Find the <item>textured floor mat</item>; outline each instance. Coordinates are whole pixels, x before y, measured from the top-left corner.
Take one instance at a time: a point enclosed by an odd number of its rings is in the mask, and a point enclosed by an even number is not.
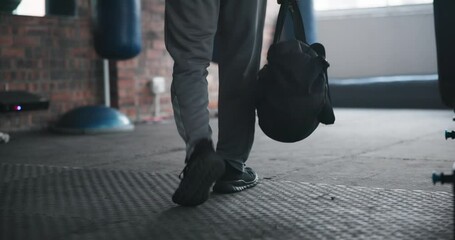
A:
[[[68,168],[26,165],[2,164],[0,168],[0,236],[2,240],[19,239],[179,239],[452,239],[453,210],[452,193],[378,189],[281,181],[281,182],[263,180],[257,187],[240,193],[228,195],[219,195],[213,194],[205,204],[194,208],[179,207],[172,203],[171,196],[179,181],[177,176],[165,174],[152,174],[141,172],[82,168]]]

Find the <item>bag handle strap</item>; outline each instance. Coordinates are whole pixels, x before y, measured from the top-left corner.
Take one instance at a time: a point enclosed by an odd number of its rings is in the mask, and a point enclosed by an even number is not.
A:
[[[288,11],[290,12],[294,28],[294,34],[297,40],[307,43],[306,38],[304,26],[301,13],[296,0],[278,0],[278,2],[281,6],[279,12],[277,21],[275,29],[274,39],[273,44],[279,42],[283,29],[286,17]]]

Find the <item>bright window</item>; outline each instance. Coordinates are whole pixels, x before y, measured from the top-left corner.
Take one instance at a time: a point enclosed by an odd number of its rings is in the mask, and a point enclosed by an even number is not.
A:
[[[38,16],[44,16],[45,14],[45,0],[22,0],[18,7],[16,9],[13,13],[19,15]]]
[[[367,8],[381,7],[396,6],[402,5],[419,4],[425,4],[432,3],[434,0],[314,0],[314,6],[317,11],[332,10],[344,9]]]

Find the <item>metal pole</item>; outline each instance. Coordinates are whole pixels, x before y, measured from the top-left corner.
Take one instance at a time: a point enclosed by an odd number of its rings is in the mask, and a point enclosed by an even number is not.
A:
[[[103,59],[103,67],[104,85],[104,103],[106,107],[110,107],[111,103],[110,102],[110,86],[109,79],[110,81],[109,70],[109,60],[105,59]]]
[[[297,2],[302,13],[302,16],[305,27],[305,33],[307,37],[307,41],[311,44],[316,42],[317,41],[316,32],[316,24],[314,12],[313,0],[301,0]]]
[[[155,94],[155,108],[154,115],[155,119],[159,119],[160,117],[161,108],[160,103],[160,95],[162,94],[159,93]]]

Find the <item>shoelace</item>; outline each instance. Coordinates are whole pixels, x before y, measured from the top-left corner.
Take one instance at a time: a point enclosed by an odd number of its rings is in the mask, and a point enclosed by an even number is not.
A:
[[[192,159],[190,159],[185,162],[185,166],[181,172],[178,176],[181,181],[188,170],[189,164],[190,166],[190,161],[192,161]]]
[[[180,180],[182,180],[184,175],[187,171],[188,167],[188,164],[187,164],[178,176]]]

